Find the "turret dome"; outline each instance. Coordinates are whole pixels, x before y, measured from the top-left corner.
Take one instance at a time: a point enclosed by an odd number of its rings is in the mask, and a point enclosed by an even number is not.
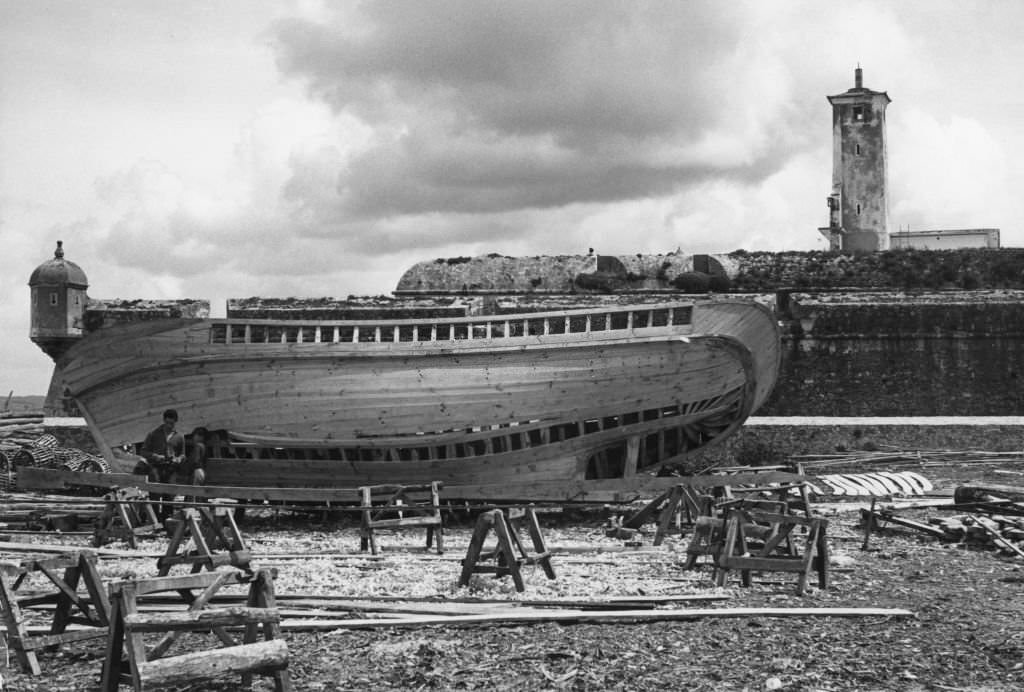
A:
[[[62,246],[62,241],[58,240],[56,249],[53,258],[43,263],[36,268],[31,275],[28,283],[29,287],[44,285],[62,285],[84,289],[88,287],[88,280],[83,270],[75,263],[64,259],[64,252]]]

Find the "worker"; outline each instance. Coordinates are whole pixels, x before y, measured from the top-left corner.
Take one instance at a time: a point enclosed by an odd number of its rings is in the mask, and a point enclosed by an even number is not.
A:
[[[146,462],[149,481],[166,483],[171,481],[177,467],[184,459],[184,439],[176,430],[178,415],[174,409],[169,409],[164,412],[162,424],[148,434],[143,444],[142,455]]]
[[[177,468],[184,459],[184,439],[176,430],[178,415],[175,409],[169,409],[163,412],[163,423],[148,434],[143,444],[142,455],[145,460],[144,467],[150,482],[171,483]],[[157,512],[161,520],[168,519],[173,508],[165,502],[173,499],[171,495],[151,494],[151,499],[157,503]]]
[[[195,485],[205,485],[207,450],[206,442],[209,436],[208,430],[204,427],[195,427],[190,436],[190,442],[186,446],[187,452],[184,462],[176,469],[177,483]]]

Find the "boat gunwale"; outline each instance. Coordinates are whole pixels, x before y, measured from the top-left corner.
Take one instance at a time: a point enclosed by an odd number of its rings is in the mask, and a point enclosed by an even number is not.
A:
[[[248,318],[244,317],[200,318],[195,320],[212,324],[244,325],[249,324],[264,326],[310,324],[320,326],[328,325],[351,326],[374,325],[416,326],[425,323],[465,323],[469,324],[489,322],[515,321],[559,316],[567,317],[624,312],[636,312],[689,307],[693,308],[703,304],[712,304],[723,302],[750,304],[751,301],[730,300],[726,301],[714,300],[708,303],[703,301],[687,300],[683,301],[652,303],[631,303],[613,307],[598,307],[524,312],[483,314],[462,316],[446,316],[411,318],[368,319],[348,319],[336,320],[292,318]]]

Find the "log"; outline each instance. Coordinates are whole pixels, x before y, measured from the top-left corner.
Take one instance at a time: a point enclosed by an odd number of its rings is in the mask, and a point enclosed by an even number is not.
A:
[[[144,689],[158,685],[162,686],[187,683],[197,679],[206,679],[227,674],[240,674],[287,667],[288,653],[286,643],[282,640],[272,640],[191,653],[139,664],[139,677]]]
[[[0,418],[0,426],[4,427],[28,425],[42,425],[44,421],[43,416],[25,416],[23,417],[4,417]]]
[[[276,609],[243,607],[228,607],[213,609],[176,612],[135,613],[124,616],[125,629],[137,632],[188,631],[196,631],[214,628],[264,623],[279,623],[280,615]]]
[[[954,492],[954,499],[957,504],[965,504],[979,502],[985,502],[995,498],[1007,499],[1016,502],[1024,502],[1024,487],[1020,486],[993,484],[986,484],[982,485],[972,484],[973,485],[958,486]]]

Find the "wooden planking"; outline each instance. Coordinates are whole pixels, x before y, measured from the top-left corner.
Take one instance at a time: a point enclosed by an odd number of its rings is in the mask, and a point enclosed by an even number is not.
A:
[[[283,433],[311,430],[344,437],[357,432],[388,434],[501,423],[569,414],[579,418],[636,408],[638,402],[649,401],[653,407],[703,398],[739,385],[743,372],[723,349],[683,349],[680,344],[624,344],[617,368],[594,372],[606,362],[605,348],[596,353],[580,348],[547,359],[531,353],[505,354],[456,359],[442,355],[417,368],[371,360],[340,368],[318,361],[298,361],[275,369],[234,362],[233,370],[214,375],[209,372],[229,365],[175,366],[145,384],[126,381],[132,386],[119,392],[98,391],[80,399],[112,441],[133,440],[152,425],[152,411],[175,404],[184,419],[213,428],[268,429]]]
[[[211,459],[208,463],[208,483],[232,482],[236,484],[258,486],[339,486],[400,481],[404,483],[425,483],[435,480],[451,483],[489,483],[527,479],[534,481],[555,481],[575,477],[578,465],[575,455],[553,455],[544,458],[542,464],[538,463],[538,455],[523,454],[514,462],[495,457],[479,457],[463,459],[428,461],[356,461],[312,460],[245,460]]]
[[[753,406],[753,411],[765,402],[774,386],[781,366],[781,334],[777,319],[771,309],[751,301],[733,300],[694,304],[693,323],[695,333],[731,335],[748,348],[755,360],[754,369],[757,374]]]
[[[68,371],[66,382],[83,386],[144,365],[150,366],[81,397],[79,401],[109,445],[141,439],[163,407],[177,406],[187,429],[190,425],[326,437],[355,433],[390,434],[490,425],[550,417],[583,419],[696,400],[737,387],[748,376],[755,384],[754,399],[766,397],[778,372],[778,329],[769,310],[746,301],[723,301],[695,306],[693,327],[642,330],[646,334],[677,335],[654,345],[650,336],[622,338],[628,332],[602,332],[522,339],[488,341],[445,342],[443,348],[424,343],[225,345],[208,344],[208,322],[170,321],[130,326],[119,341],[88,339],[62,363]],[[755,357],[751,370],[736,360],[740,350]],[[754,401],[743,407],[741,419],[759,402]],[[719,334],[721,338],[700,336],[695,330]],[[686,345],[678,339],[689,333]]]

